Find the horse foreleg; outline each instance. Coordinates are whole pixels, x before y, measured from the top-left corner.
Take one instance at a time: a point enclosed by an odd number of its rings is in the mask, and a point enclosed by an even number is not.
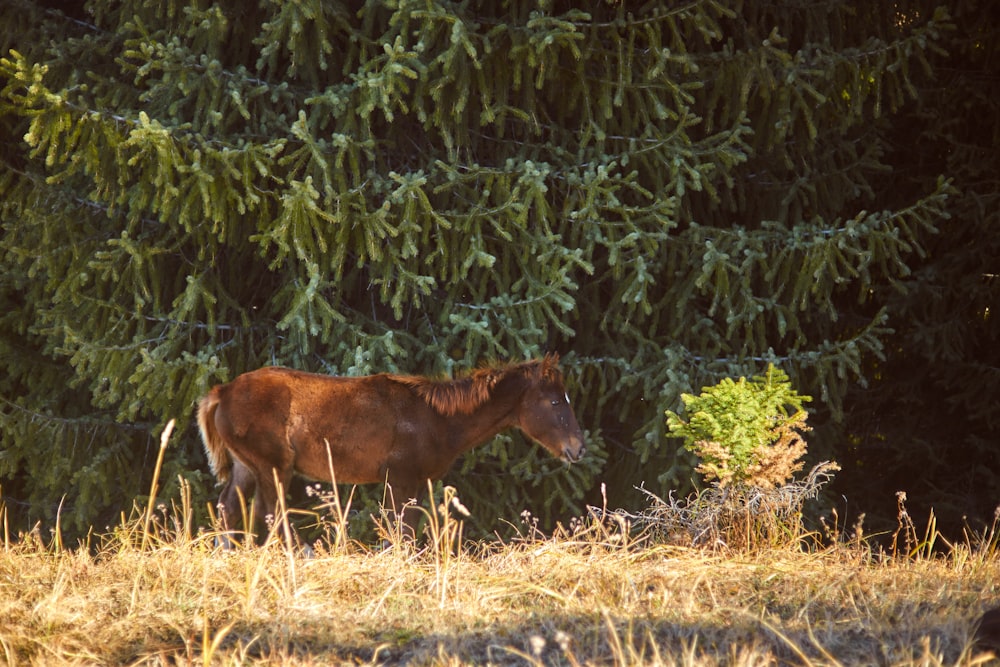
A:
[[[391,524],[388,528],[390,535],[397,535],[404,540],[412,542],[416,540],[421,517],[420,503],[424,494],[420,484],[397,480],[394,482],[390,480],[385,487],[387,506],[391,506],[392,514],[390,518]]]

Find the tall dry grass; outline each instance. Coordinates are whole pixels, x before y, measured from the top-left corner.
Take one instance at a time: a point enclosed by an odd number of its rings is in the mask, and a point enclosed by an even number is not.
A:
[[[801,543],[742,551],[670,546],[592,516],[555,536],[542,536],[528,526],[519,538],[503,543],[466,543],[453,489],[446,489],[427,513],[427,537],[416,545],[398,538],[386,522],[377,518],[389,547],[372,547],[347,539],[345,506],[327,499],[323,515],[327,538],[316,543],[310,556],[287,546],[287,536],[271,535],[258,547],[217,548],[216,533],[193,526],[189,493],[160,504],[153,488],[150,502],[107,534],[70,548],[58,535],[5,537],[0,549],[0,661],[7,664],[226,665],[414,664],[419,665],[512,664],[593,665],[978,665],[986,662],[970,648],[974,618],[1000,599],[1000,567],[995,530],[940,549],[916,550],[883,556],[846,539],[823,549],[802,550]]]

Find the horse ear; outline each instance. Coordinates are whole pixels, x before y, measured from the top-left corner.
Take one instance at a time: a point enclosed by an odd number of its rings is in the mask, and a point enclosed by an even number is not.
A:
[[[562,373],[559,364],[560,357],[558,353],[552,352],[545,355],[541,362],[540,368],[542,377],[549,381],[558,382],[562,382]]]

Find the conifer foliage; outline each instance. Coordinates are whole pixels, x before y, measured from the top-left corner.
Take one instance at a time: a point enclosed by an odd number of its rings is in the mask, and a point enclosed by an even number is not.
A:
[[[130,0],[61,4],[7,0],[0,7],[0,262],[0,433],[0,482],[6,504],[23,521],[52,520],[61,503],[65,526],[112,520],[143,487],[155,456],[157,427],[172,417],[189,422],[195,399],[212,385],[267,363],[348,375],[385,371],[452,374],[484,360],[561,352],[577,416],[588,433],[588,459],[567,469],[516,438],[501,438],[458,464],[452,481],[485,528],[526,508],[547,519],[574,510],[599,478],[623,500],[639,482],[662,489],[687,483],[692,464],[664,434],[663,411],[678,408],[680,394],[727,376],[756,375],[769,361],[783,368],[833,416],[842,419],[846,390],[867,378],[865,361],[880,356],[892,326],[887,295],[909,277],[948,215],[955,188],[945,164],[929,166],[918,186],[887,195],[892,120],[915,102],[954,26],[948,10],[931,3],[750,3],[697,0],[683,3],[537,2]],[[189,427],[182,445],[171,451],[163,478],[187,477],[207,500],[214,494],[194,431]]]
[[[806,426],[807,412],[801,405],[812,398],[798,394],[792,387],[786,375],[779,369],[769,366],[765,375],[752,378],[724,379],[714,386],[702,388],[701,395],[681,394],[686,413],[684,417],[672,411],[667,411],[667,422],[670,433],[684,439],[686,448],[696,454],[701,461],[696,470],[721,488],[732,485],[771,489],[787,482],[804,465],[799,459],[805,455],[807,447],[802,434],[810,429]]]
[[[936,76],[920,86],[917,98],[897,115],[887,133],[887,161],[896,166],[885,188],[899,201],[927,187],[934,171],[946,172],[960,191],[948,201],[949,221],[924,244],[925,256],[911,264],[912,272],[897,286],[880,288],[895,330],[885,341],[885,360],[871,360],[868,385],[851,387],[845,402],[850,417],[842,426],[839,440],[847,451],[839,460],[849,463],[837,478],[856,508],[896,520],[894,490],[907,491],[911,516],[926,517],[932,506],[940,526],[950,526],[956,535],[968,524],[977,529],[992,522],[1000,499],[1000,400],[1000,239],[1000,4],[962,1],[950,3],[951,28],[945,51],[935,51],[929,60]]]

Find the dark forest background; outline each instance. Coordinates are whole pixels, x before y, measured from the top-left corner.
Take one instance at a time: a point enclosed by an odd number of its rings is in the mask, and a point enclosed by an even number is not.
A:
[[[267,363],[348,375],[386,371],[453,375],[487,360],[561,354],[577,416],[588,436],[589,458],[567,469],[515,435],[502,436],[462,460],[449,477],[485,534],[528,509],[546,527],[600,500],[601,484],[615,508],[641,505],[640,485],[661,495],[688,492],[698,483],[689,454],[665,433],[665,410],[680,410],[679,394],[778,364],[802,393],[810,394],[810,457],[844,466],[822,502],[848,524],[864,513],[869,532],[896,525],[896,491],[905,490],[918,521],[932,508],[949,535],[991,521],[1000,499],[998,297],[1000,290],[1000,4],[985,0],[840,2],[452,2],[191,1],[53,2],[1,0],[0,13],[0,492],[11,532],[55,523],[74,536],[112,524],[148,491],[163,424],[175,417],[182,426],[166,454],[164,498],[184,479],[202,509],[216,494],[192,421],[194,403],[210,386]]]

